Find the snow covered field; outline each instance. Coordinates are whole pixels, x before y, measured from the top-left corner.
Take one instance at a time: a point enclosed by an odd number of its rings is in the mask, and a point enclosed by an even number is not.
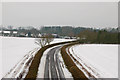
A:
[[[92,74],[99,78],[118,78],[118,45],[102,44],[85,44],[81,45],[77,45],[70,48],[70,53],[72,53],[77,59],[78,60],[82,63],[85,68]]]
[[[28,38],[14,37],[0,37],[1,44],[2,44],[0,48],[0,51],[2,54],[1,53],[2,57],[2,72],[1,70],[2,74],[2,77],[6,75],[22,58],[23,59],[24,56],[29,53],[36,48],[40,47],[36,44],[35,43],[35,39],[33,38]],[[67,41],[71,41],[67,39],[54,39],[51,43],[51,44],[54,43]]]
[[[118,45],[102,44],[85,44],[83,45],[77,45],[70,48],[70,52],[80,61],[81,58],[84,68],[85,66],[86,67],[88,71],[92,74],[98,77],[99,78],[114,78],[118,77]],[[0,71],[2,70],[2,74],[4,75],[0,76],[1,77],[5,76],[5,74],[9,72],[11,68],[12,69],[26,54],[30,53],[30,51],[34,50],[34,49],[39,47],[36,43],[35,45],[35,40],[34,38],[30,38],[8,37],[1,37],[0,35],[0,44],[1,42],[2,46],[0,46],[0,52],[2,56],[2,69],[1,68]],[[54,39],[51,43],[51,44],[54,43],[69,41],[72,41],[69,39]],[[89,66],[89,68],[87,67],[86,66]]]
[[[57,38],[55,39],[51,42],[51,44],[61,42],[72,41],[75,39],[61,39]]]
[[[2,37],[0,35],[0,80],[1,80],[2,76],[2,44],[1,46],[2,42]]]
[[[33,50],[35,48],[40,47],[38,45],[34,43],[34,39],[32,38],[22,38],[8,37],[2,37],[2,69],[3,77],[8,71],[9,73],[9,70],[15,66],[25,55],[29,53],[29,51]]]

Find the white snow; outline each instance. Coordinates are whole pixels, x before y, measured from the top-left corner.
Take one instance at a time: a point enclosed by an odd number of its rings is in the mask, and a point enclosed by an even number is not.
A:
[[[13,34],[17,34],[18,32],[17,31],[13,31]]]
[[[3,33],[10,33],[10,31],[3,31]]]
[[[5,76],[6,73],[10,71],[10,69],[12,69],[22,58],[32,50],[39,47],[38,45],[34,43],[34,38],[26,38],[12,37],[2,37],[2,73],[3,73],[2,77]]]
[[[50,48],[49,48],[44,52],[40,62],[40,65],[39,65],[37,78],[44,78],[45,65],[47,53],[54,47]]]
[[[51,44],[56,43],[63,42],[72,41],[76,39],[65,39],[55,38],[51,43]]]
[[[0,80],[2,79],[2,44],[1,46],[2,42],[2,37],[0,35]]]
[[[82,45],[77,45],[70,48],[70,53],[72,53],[75,58],[78,58],[76,59],[80,61],[78,62],[82,62],[81,63],[90,73],[99,78],[118,78],[118,45],[106,44],[82,44],[84,45],[80,44]]]
[[[40,48],[35,48],[35,49],[30,51],[29,53],[25,55],[23,59],[18,62],[10,71],[11,72],[9,72],[3,77],[6,78],[25,78],[25,77],[28,72],[29,67],[31,63],[34,58],[35,55]]]
[[[65,78],[67,78],[71,80],[73,80],[72,74],[70,73],[65,64],[60,51],[58,53],[59,59],[61,63],[60,64],[62,67]]]

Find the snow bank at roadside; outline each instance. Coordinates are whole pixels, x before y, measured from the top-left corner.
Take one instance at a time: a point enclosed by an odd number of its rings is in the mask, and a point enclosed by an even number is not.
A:
[[[38,71],[37,78],[44,78],[45,65],[47,54],[51,49],[54,48],[54,47],[51,48],[49,48],[46,50],[45,51],[42,56],[39,66]]]
[[[78,61],[82,63],[85,68],[87,68],[88,71],[94,75],[95,75],[99,78],[117,78],[118,76],[118,45],[102,44],[86,44],[84,45],[77,45],[70,48],[70,53],[72,53],[75,58],[77,58]]]
[[[59,50],[58,55],[59,59],[61,63],[60,64],[62,67],[63,72],[66,79],[69,78],[67,79],[73,80],[72,74],[70,73],[65,64],[60,51]]]
[[[23,59],[14,66],[10,71],[11,72],[9,72],[2,78],[17,78],[22,79],[20,78],[25,78],[26,74],[27,75],[29,68],[29,67],[31,64],[32,60],[33,60],[35,55],[38,51],[40,48],[36,48],[32,50],[27,54],[25,55]]]

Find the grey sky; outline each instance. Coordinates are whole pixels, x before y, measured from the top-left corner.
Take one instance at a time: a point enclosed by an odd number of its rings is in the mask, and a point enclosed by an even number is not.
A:
[[[0,1],[0,26],[2,23],[2,3]]]
[[[16,27],[23,26],[33,26],[38,27],[44,25],[66,25],[81,26],[98,27],[118,27],[118,3],[112,2],[9,2],[7,3],[3,3],[3,25],[12,25]]]

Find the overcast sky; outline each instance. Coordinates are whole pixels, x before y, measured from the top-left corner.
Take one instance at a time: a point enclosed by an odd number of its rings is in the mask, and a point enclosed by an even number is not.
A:
[[[8,3],[3,3],[2,10],[3,8],[3,25],[8,26],[8,25],[12,25],[16,27],[23,26],[32,26],[39,27],[45,25],[67,25],[80,26],[97,27],[118,27],[118,3],[112,2],[70,2],[72,3],[68,2],[6,2]]]
[[[0,3],[0,26],[2,23],[2,3]]]

